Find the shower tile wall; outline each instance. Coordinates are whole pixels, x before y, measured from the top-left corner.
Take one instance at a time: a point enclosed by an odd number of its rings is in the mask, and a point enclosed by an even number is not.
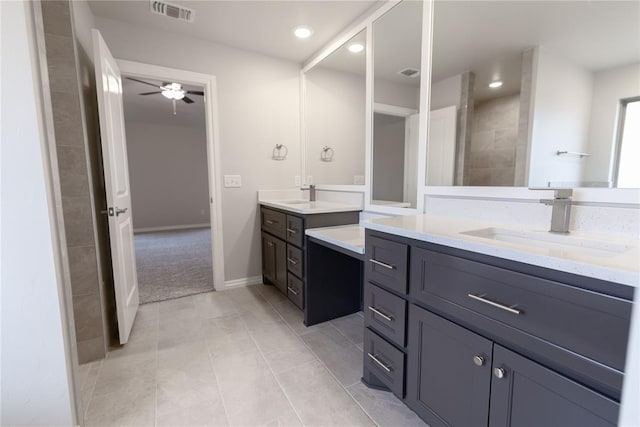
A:
[[[476,186],[514,186],[516,145],[518,138],[518,127],[520,96],[517,94],[475,103],[471,137],[470,156],[466,174],[469,178],[469,185]]]
[[[90,191],[89,173],[87,165],[87,156],[80,102],[80,95],[76,65],[70,6],[68,1],[41,1],[49,82],[53,114],[53,118],[65,230],[69,262],[76,336],[79,362],[84,363],[104,357],[106,353],[107,343],[103,320],[102,301],[94,235],[95,218]]]

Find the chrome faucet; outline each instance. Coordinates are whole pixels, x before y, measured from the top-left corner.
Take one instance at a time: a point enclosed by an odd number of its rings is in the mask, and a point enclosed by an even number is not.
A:
[[[554,199],[543,199],[539,202],[552,207],[552,214],[550,230],[548,231],[555,233],[562,233],[564,234],[569,233],[569,228],[572,200],[572,189],[554,189]]]
[[[309,199],[310,202],[315,202],[316,200],[316,186],[312,184],[307,187],[309,188],[303,188],[303,190],[309,190],[310,194]]]

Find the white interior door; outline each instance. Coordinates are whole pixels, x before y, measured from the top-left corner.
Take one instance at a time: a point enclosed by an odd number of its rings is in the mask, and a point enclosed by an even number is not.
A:
[[[430,111],[429,122],[427,152],[427,186],[449,186],[454,184],[455,159],[456,137],[456,106],[452,106],[441,109]]]
[[[93,44],[102,147],[110,238],[118,325],[120,344],[127,343],[139,304],[138,286],[135,257],[131,211],[131,204],[122,98],[122,83],[119,68],[98,30],[93,29]]]

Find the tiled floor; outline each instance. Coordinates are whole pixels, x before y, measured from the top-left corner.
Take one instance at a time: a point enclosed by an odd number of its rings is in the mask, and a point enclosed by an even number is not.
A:
[[[370,389],[361,384],[363,316],[359,313],[307,328],[302,323],[302,313],[273,287],[259,285],[220,292],[208,293],[141,306],[129,343],[121,349],[109,353],[107,359],[81,366],[80,378],[86,425],[133,425],[137,426],[230,425],[248,426],[329,425],[352,426],[369,425],[392,426],[423,426],[422,421],[391,394]]]

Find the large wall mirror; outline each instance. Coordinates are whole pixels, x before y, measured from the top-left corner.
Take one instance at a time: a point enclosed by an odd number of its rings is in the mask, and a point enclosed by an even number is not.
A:
[[[307,184],[313,183],[323,185],[344,185],[365,184],[365,138],[366,74],[366,30],[363,30],[305,73],[304,124],[305,128],[306,175],[311,178]]]
[[[432,70],[426,184],[430,186],[462,185],[469,186],[595,187],[640,187],[640,170],[637,166],[640,151],[640,1],[457,1],[435,0],[433,20]]]
[[[371,204],[391,207],[416,208],[417,191],[419,110],[420,100],[422,29],[423,1],[402,1],[373,23],[373,74],[372,163]]]

